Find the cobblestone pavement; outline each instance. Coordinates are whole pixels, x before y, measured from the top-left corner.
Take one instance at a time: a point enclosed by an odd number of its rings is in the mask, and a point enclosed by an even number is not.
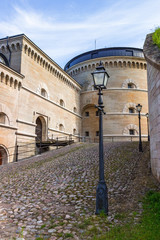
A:
[[[109,215],[106,219],[94,215],[95,209],[95,201],[96,187],[98,180],[98,144],[83,144],[79,143],[61,149],[52,151],[17,163],[13,163],[0,167],[0,176],[1,180],[0,189],[0,240],[7,240],[15,239],[36,240],[48,239],[53,240],[71,239],[78,240],[93,239],[94,234],[98,235],[110,229],[110,226],[121,223],[122,219],[117,217],[117,213],[119,214],[128,212],[131,218],[133,210],[137,212],[133,220],[137,222],[142,211],[141,204],[137,201],[141,195],[144,195],[147,190],[156,186],[148,168],[149,151],[146,143],[145,150],[143,153],[138,153],[138,143],[109,143],[104,145],[105,171],[105,176],[109,191]]]

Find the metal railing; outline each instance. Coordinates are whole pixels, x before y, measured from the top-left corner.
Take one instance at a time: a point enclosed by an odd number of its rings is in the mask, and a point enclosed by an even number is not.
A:
[[[8,146],[7,151],[1,147],[0,150],[1,153],[0,158],[4,163],[4,164],[8,162],[8,159],[10,159],[10,162],[17,162],[20,160],[28,158],[32,156],[34,156],[53,149],[57,149],[73,143],[74,142],[79,142],[98,143],[99,141],[99,137],[92,138],[78,135],[71,135],[71,134],[67,136],[57,136],[55,135],[49,138],[45,141],[41,141],[37,142],[36,141],[27,143],[18,142],[15,146],[9,147]],[[128,141],[138,141],[138,136],[110,136],[104,136],[103,138],[104,142],[109,142]],[[142,141],[147,141],[147,136],[142,136]]]
[[[52,139],[49,139],[45,141],[41,141],[37,142],[35,141],[27,143],[25,143],[19,142],[14,145],[16,146],[7,147],[9,148],[5,149],[2,146],[0,149],[1,154],[0,156],[0,160],[4,161],[3,162],[2,164],[8,163],[8,159],[10,159],[10,162],[17,162],[20,160],[28,158],[32,156],[34,156],[53,149],[58,149],[67,145],[74,143],[77,138],[77,137],[70,135],[68,136],[57,136]]]

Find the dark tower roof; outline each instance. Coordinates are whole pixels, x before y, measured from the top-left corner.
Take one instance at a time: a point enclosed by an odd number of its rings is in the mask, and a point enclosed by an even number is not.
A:
[[[143,51],[143,50],[138,48],[124,47],[115,47],[113,48],[108,48],[98,49],[87,52],[84,53],[77,56],[72,59],[65,65],[64,69],[65,71],[69,69],[71,67],[78,63],[92,59],[100,58],[102,57],[119,56],[130,56],[144,58]]]

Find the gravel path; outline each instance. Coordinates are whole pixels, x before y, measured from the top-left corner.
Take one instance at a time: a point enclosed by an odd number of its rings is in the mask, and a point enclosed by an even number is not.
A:
[[[15,239],[36,240],[48,239],[53,240],[71,239],[78,240],[92,239],[94,234],[98,235],[102,232],[108,231],[112,225],[121,223],[123,219],[117,219],[116,215],[123,213],[127,210],[130,214],[136,208],[137,214],[134,221],[138,220],[142,210],[141,205],[138,201],[140,195],[144,195],[147,190],[152,188],[151,183],[154,185],[148,166],[149,155],[148,148],[146,145],[144,153],[139,153],[137,149],[137,143],[112,143],[104,145],[105,171],[105,176],[109,192],[109,216],[101,221],[100,217],[94,215],[95,209],[95,201],[96,187],[98,180],[98,144],[79,144],[70,146],[50,152],[16,163],[10,164],[0,167],[0,175],[1,179],[0,192],[0,240],[7,240]],[[150,182],[150,187],[147,183]]]

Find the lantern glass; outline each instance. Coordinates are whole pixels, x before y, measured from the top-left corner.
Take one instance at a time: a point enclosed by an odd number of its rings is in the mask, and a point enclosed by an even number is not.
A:
[[[138,104],[136,107],[137,111],[140,112],[141,112],[142,106],[143,105]]]
[[[104,73],[99,72],[95,72],[94,75],[94,85],[97,86],[103,86],[104,84]]]
[[[106,72],[104,67],[103,66],[101,62],[100,63],[99,65],[93,73],[91,73],[93,77],[94,85],[94,87],[98,89],[99,88],[103,89],[107,87],[106,86],[108,81],[109,76],[107,72]]]

